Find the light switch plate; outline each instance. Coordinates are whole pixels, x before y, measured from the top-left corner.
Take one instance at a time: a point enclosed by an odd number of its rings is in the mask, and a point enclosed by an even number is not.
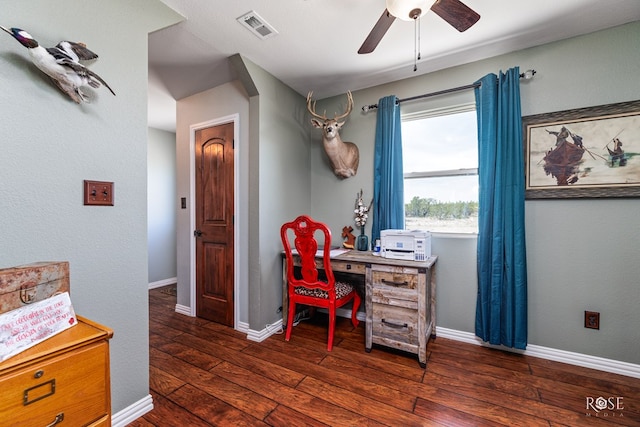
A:
[[[114,182],[109,182],[84,180],[84,205],[110,206],[114,206]]]

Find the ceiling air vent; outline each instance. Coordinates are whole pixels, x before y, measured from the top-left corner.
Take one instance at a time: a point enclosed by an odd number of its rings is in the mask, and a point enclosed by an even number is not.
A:
[[[255,35],[259,38],[263,40],[269,38],[278,34],[276,30],[254,11],[251,11],[236,19],[237,21],[247,28]]]

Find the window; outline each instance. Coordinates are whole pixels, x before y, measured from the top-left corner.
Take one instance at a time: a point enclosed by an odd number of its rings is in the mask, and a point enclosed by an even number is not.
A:
[[[478,233],[478,173],[477,126],[475,105],[467,105],[462,107],[415,113],[402,116],[402,130],[405,210],[405,228],[426,230],[434,232],[465,233]]]

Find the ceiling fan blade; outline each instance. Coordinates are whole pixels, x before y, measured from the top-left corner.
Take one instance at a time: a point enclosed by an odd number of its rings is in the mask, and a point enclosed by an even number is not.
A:
[[[431,10],[455,28],[460,32],[463,32],[472,26],[480,19],[480,15],[459,0],[438,0],[431,6]]]
[[[373,52],[389,28],[396,18],[392,15],[385,8],[385,10],[379,19],[376,23],[367,37],[358,51],[358,54],[365,54]]]

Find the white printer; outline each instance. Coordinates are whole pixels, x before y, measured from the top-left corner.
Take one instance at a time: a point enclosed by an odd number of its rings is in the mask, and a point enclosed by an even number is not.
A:
[[[381,256],[386,258],[419,261],[426,261],[431,255],[431,234],[429,231],[417,230],[389,229],[385,230],[381,230]]]

